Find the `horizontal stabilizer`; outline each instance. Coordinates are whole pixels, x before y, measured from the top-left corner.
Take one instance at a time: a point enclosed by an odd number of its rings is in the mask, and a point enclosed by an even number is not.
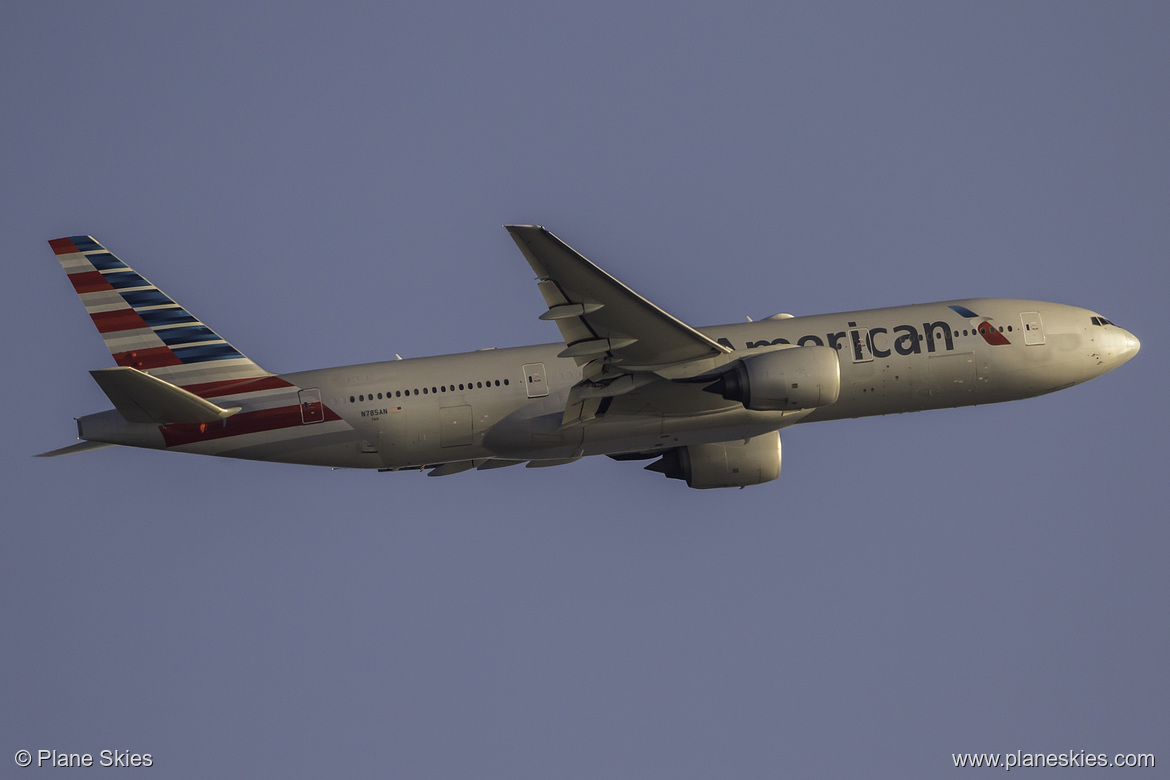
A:
[[[120,413],[130,422],[169,424],[209,423],[223,420],[240,411],[240,407],[223,408],[175,385],[131,367],[114,367],[90,371],[93,377]]]
[[[117,445],[103,442],[87,441],[83,441],[65,447],[38,454],[34,457],[55,457],[111,447]]]

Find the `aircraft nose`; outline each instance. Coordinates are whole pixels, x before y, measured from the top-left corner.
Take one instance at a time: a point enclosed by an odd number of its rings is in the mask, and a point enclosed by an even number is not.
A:
[[[1113,367],[1119,366],[1131,360],[1140,351],[1140,342],[1131,332],[1113,325],[1115,329],[1111,337],[1107,339],[1109,353],[1112,359],[1110,361]]]
[[[1128,360],[1136,356],[1140,349],[1140,341],[1132,333],[1123,330],[1125,341],[1125,348],[1123,354],[1124,360]]]
[[[1132,333],[1108,322],[1104,328],[1093,327],[1089,341],[1091,346],[1091,356],[1099,372],[1108,372],[1124,364],[1136,356],[1140,349],[1140,342]]]

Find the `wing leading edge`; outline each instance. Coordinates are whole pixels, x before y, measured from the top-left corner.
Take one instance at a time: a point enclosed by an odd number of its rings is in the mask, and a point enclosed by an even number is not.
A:
[[[538,277],[538,285],[548,307],[541,319],[555,321],[567,346],[560,356],[574,358],[582,365],[601,358],[605,365],[623,372],[652,371],[661,367],[725,355],[729,350],[650,302],[585,258],[543,227],[526,225],[507,225],[507,229]]]

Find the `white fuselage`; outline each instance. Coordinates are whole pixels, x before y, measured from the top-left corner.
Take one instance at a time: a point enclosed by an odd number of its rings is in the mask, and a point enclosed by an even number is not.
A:
[[[238,402],[254,414],[306,404],[306,391],[320,398],[325,414],[305,413],[302,424],[188,441],[163,436],[158,426],[126,423],[113,411],[80,419],[81,438],[223,456],[340,467],[399,469],[457,463],[555,462],[591,454],[651,453],[691,444],[744,439],[798,423],[1000,402],[1044,394],[1091,379],[1122,364],[1138,351],[1137,338],[1085,309],[1059,304],[1007,299],[972,299],[701,328],[701,333],[733,349],[737,358],[785,344],[836,348],[842,377],[838,401],[810,411],[751,411],[690,384],[658,379],[611,398],[587,425],[562,425],[569,390],[583,378],[576,360],[559,357],[561,343],[349,366],[279,375],[295,388],[244,395]]]

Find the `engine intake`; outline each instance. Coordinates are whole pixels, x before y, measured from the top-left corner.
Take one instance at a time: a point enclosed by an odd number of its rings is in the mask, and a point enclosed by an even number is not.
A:
[[[744,358],[731,364],[704,390],[741,403],[747,409],[759,411],[782,411],[815,408],[833,403],[838,399],[840,390],[840,366],[836,350],[821,346],[805,346],[782,349]]]
[[[779,477],[781,465],[781,440],[778,432],[772,432],[741,441],[689,445],[666,452],[662,458],[645,469],[665,474],[668,478],[685,480],[690,488],[704,489],[748,486],[770,481]]]

